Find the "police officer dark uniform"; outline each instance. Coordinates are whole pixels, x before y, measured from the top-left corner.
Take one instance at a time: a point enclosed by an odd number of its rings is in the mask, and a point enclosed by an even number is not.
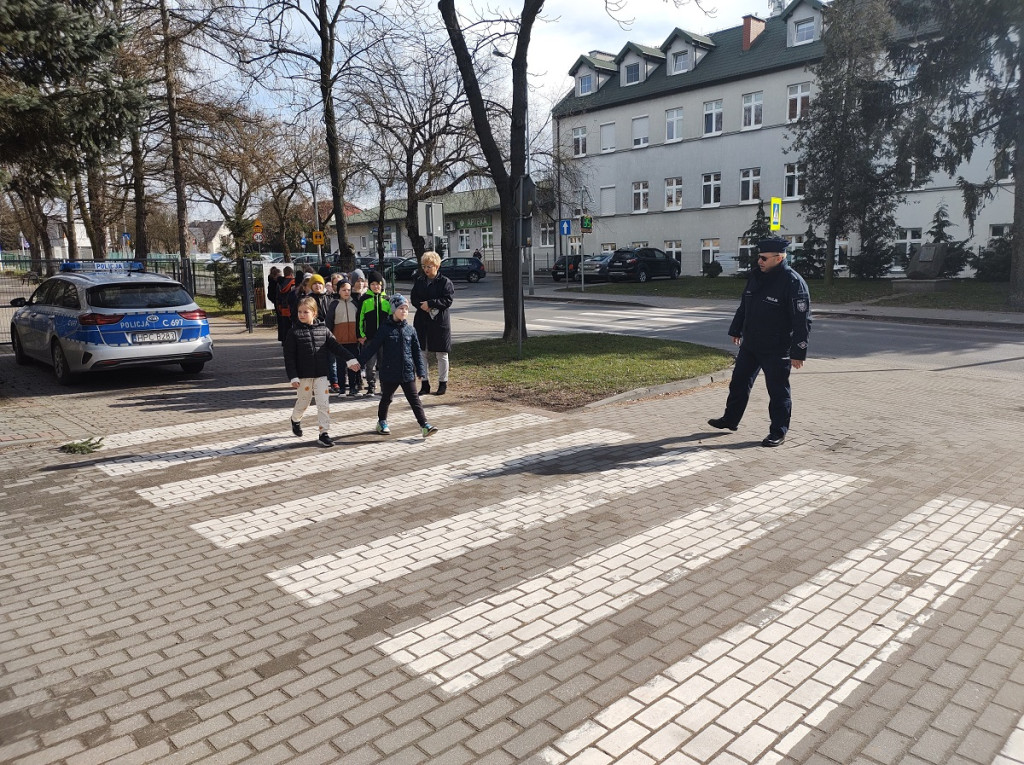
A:
[[[777,447],[783,443],[790,425],[792,401],[789,378],[791,368],[800,369],[806,357],[811,318],[809,291],[805,280],[785,263],[785,252],[788,242],[780,238],[769,238],[759,242],[759,259],[747,282],[741,302],[728,331],[734,343],[740,345],[731,379],[725,412],[722,417],[709,420],[707,424],[719,429],[737,430],[748,402],[750,393],[759,371],[763,370],[769,398],[770,433],[760,444],[765,447]]]

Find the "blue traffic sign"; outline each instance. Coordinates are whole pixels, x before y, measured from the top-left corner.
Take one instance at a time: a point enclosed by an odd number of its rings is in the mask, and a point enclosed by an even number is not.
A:
[[[571,220],[565,219],[560,219],[559,222],[559,231],[561,235],[566,236],[571,235]]]

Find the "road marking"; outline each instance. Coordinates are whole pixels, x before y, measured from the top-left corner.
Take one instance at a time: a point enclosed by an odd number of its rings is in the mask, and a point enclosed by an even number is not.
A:
[[[460,514],[332,554],[322,556],[268,574],[274,582],[309,605],[314,606],[458,556],[509,537],[516,533],[539,525],[552,523],[611,502],[623,495],[633,494],[732,461],[736,457],[724,452],[707,451],[689,447],[635,462],[626,467],[609,469],[593,475]]]
[[[1020,531],[1024,509],[958,498],[937,498],[892,526],[867,545],[853,551],[717,639],[710,642],[541,751],[539,761],[551,764],[570,762],[612,762],[627,752],[657,763],[675,754],[698,761],[780,762],[838,703],[827,698],[836,686],[835,699],[844,698],[869,677],[915,629],[928,620],[941,602],[965,584]]]
[[[1018,722],[1016,728],[1012,731],[1003,748],[993,761],[991,765],[1024,765],[1024,715]]]
[[[634,439],[630,434],[602,429],[592,429],[527,444],[498,452],[430,467],[395,477],[345,488],[195,524],[190,527],[219,547],[227,548],[315,523],[448,488],[461,483],[485,477],[490,473],[504,472],[513,466],[561,459],[590,448],[604,447]]]
[[[135,455],[96,464],[97,469],[112,477],[170,468],[189,463],[240,454],[265,452],[284,446],[298,443],[289,430],[287,435],[271,435],[253,436],[169,451]],[[367,433],[370,429],[365,418],[343,420],[330,430],[335,437]],[[449,416],[461,414],[462,410],[454,406],[439,406],[430,408],[432,415]],[[396,415],[395,421],[414,423],[412,412],[402,408]],[[291,414],[290,410],[274,422],[287,430]],[[336,419],[340,413],[336,409],[334,415]]]
[[[670,583],[761,538],[788,521],[803,516],[854,491],[858,478],[808,470],[796,472],[760,485],[636,535],[506,591],[448,613],[379,643],[377,648],[449,693],[460,692],[620,611],[637,600],[667,587]]]
[[[243,490],[277,481],[287,481],[301,476],[321,473],[328,475],[329,471],[370,464],[380,457],[382,444],[375,442],[362,446],[345,449],[323,450],[311,448],[311,453],[299,458],[177,481],[137,490],[138,496],[158,507],[171,508],[200,499]],[[465,439],[487,437],[505,433],[511,430],[540,426],[551,422],[549,417],[526,413],[460,426],[442,429],[427,442],[418,435],[402,438],[391,438],[387,443],[405,445],[458,443]]]

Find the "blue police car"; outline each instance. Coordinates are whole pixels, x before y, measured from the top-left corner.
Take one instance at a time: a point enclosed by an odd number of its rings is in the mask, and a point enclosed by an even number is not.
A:
[[[197,374],[213,356],[213,349],[206,315],[180,283],[166,276],[144,273],[141,263],[96,263],[70,262],[62,265],[59,272],[42,283],[28,299],[16,298],[10,304],[19,308],[12,317],[11,338],[16,363],[23,364],[32,358],[52,364],[56,378],[62,384],[71,384],[80,373],[146,365],[179,364],[186,373]]]

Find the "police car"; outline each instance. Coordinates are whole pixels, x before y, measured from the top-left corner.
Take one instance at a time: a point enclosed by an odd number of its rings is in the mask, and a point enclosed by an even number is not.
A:
[[[141,262],[68,262],[37,288],[29,299],[15,298],[10,304],[19,308],[12,317],[11,338],[16,363],[25,364],[31,357],[52,364],[56,378],[62,384],[71,384],[79,373],[146,365],[179,364],[186,373],[197,374],[213,356],[207,317],[180,283],[166,276],[145,273]]]

